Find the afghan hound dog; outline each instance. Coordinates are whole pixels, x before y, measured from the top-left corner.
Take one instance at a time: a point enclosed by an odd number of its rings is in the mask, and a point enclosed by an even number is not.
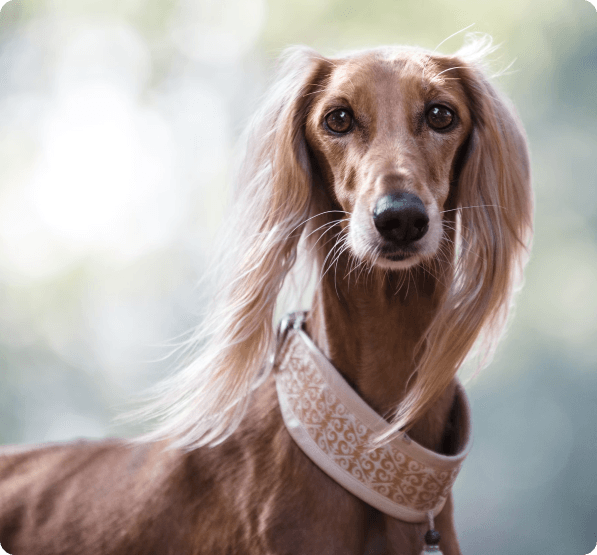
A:
[[[460,553],[454,525],[451,486],[470,444],[470,418],[466,395],[455,373],[472,353],[479,366],[486,362],[503,330],[514,293],[521,281],[531,239],[533,206],[526,136],[511,105],[486,78],[484,61],[493,48],[489,39],[474,39],[452,56],[414,48],[384,47],[328,58],[301,46],[288,49],[279,62],[272,86],[249,126],[219,263],[214,270],[218,288],[203,324],[196,333],[185,365],[152,390],[140,416],[153,418],[151,430],[135,440],[78,441],[31,448],[5,447],[0,456],[0,543],[11,555],[194,555],[273,554],[330,555]],[[297,284],[305,310],[278,321],[286,312],[291,282]]]

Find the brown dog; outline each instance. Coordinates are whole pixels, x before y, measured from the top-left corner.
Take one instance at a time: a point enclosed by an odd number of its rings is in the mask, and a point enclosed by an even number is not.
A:
[[[273,322],[278,293],[297,256],[313,259],[317,277],[314,297],[305,327],[310,337],[363,400],[392,425],[377,441],[386,443],[406,428],[411,439],[438,453],[451,453],[458,423],[452,418],[457,383],[454,374],[477,341],[488,350],[496,342],[506,318],[515,282],[520,278],[531,230],[532,208],[528,159],[524,134],[514,114],[484,76],[478,64],[486,43],[449,57],[415,49],[383,48],[327,59],[306,48],[288,50],[266,103],[251,126],[229,241],[224,251],[232,265],[224,267],[220,292],[201,335],[205,348],[188,368],[159,388],[148,411],[163,418],[156,431],[142,441],[78,442],[3,453],[0,457],[0,544],[13,555],[284,554],[420,554],[426,526],[389,517],[347,491],[311,462],[289,435],[282,420],[270,360],[276,346]],[[459,554],[450,495],[435,521],[444,555]]]

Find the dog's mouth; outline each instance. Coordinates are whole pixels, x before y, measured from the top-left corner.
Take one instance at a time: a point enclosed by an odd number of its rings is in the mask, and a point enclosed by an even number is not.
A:
[[[417,254],[417,249],[413,248],[406,249],[402,248],[397,249],[397,248],[386,247],[382,248],[380,253],[382,257],[388,260],[395,262],[399,262],[408,259]]]
[[[395,254],[384,255],[385,258],[392,261],[402,261],[408,258],[410,258],[410,254],[397,253]]]

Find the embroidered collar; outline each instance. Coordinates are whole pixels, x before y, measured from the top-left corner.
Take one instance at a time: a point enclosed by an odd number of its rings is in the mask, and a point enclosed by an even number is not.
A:
[[[463,387],[458,383],[456,397],[457,421],[459,425],[456,454],[452,456],[442,455],[424,448],[404,434],[379,447],[371,449],[370,440],[377,434],[388,428],[389,424],[361,399],[302,329],[302,317],[293,321],[288,320],[281,325],[278,348],[276,382],[280,407],[285,424],[291,436],[309,458],[340,485],[370,505],[395,518],[409,522],[423,522],[431,515],[435,516],[441,511],[471,444],[471,422],[469,405]]]

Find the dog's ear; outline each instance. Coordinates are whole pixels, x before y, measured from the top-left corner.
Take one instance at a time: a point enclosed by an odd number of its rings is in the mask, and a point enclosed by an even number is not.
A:
[[[281,57],[277,74],[261,107],[251,122],[245,137],[245,154],[238,173],[233,205],[218,253],[223,259],[217,261],[215,274],[217,291],[204,322],[192,340],[192,345],[199,345],[198,356],[178,373],[158,386],[151,396],[152,400],[141,413],[141,417],[161,416],[161,423],[142,439],[176,438],[174,445],[189,448],[225,439],[238,425],[246,409],[250,393],[269,367],[268,363],[274,347],[275,333],[273,321],[277,298],[286,276],[295,261],[297,244],[309,214],[312,188],[312,175],[304,128],[310,104],[329,70],[329,63],[315,52],[305,48],[291,48]]]
[[[470,352],[481,356],[480,365],[484,365],[490,358],[504,328],[515,288],[522,278],[522,271],[528,257],[532,227],[533,198],[531,189],[529,159],[525,135],[514,110],[486,78],[478,67],[454,56],[447,64],[454,68],[452,74],[464,88],[473,122],[473,128],[459,155],[453,202],[458,209],[459,226],[457,256],[452,284],[421,346],[420,360],[412,387],[396,413],[392,433],[411,424],[429,408],[448,385]]]
[[[507,316],[511,296],[515,285],[522,277],[522,270],[527,258],[532,233],[533,199],[531,186],[529,157],[525,133],[512,106],[485,77],[480,69],[460,63],[458,75],[468,97],[473,121],[473,128],[464,165],[459,177],[457,203],[459,209],[461,246],[455,280],[460,290],[459,296],[466,302],[462,309],[470,312],[478,321],[478,325],[487,331],[494,328],[501,329]]]

